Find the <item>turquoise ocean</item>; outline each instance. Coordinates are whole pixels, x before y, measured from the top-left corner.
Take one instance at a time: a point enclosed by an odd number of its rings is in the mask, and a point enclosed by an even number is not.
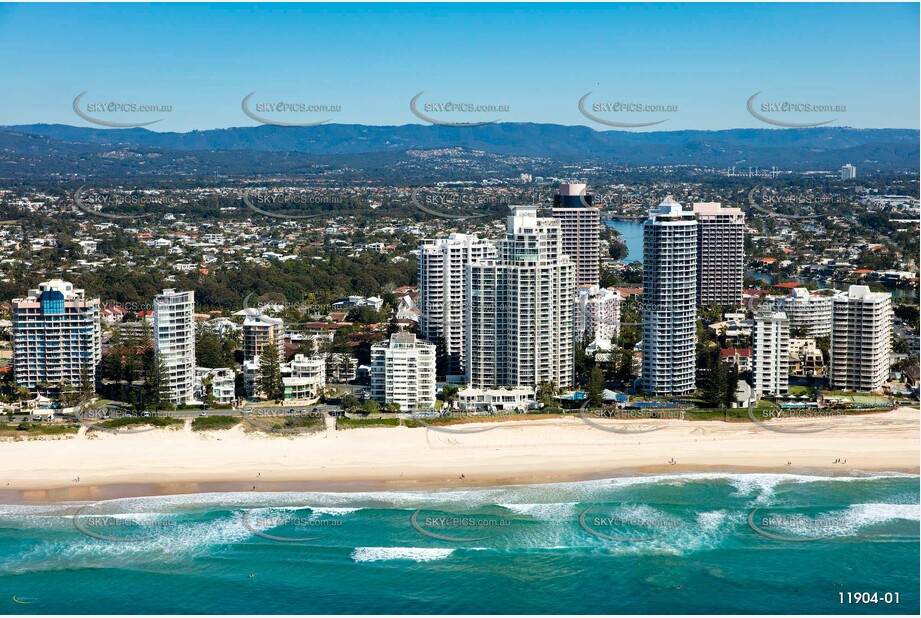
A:
[[[691,613],[919,614],[919,477],[891,474],[827,477],[784,474],[687,473],[523,486],[461,489],[431,492],[297,493],[216,493],[122,499],[98,503],[0,504],[0,606],[5,614],[324,613],[500,613]]]

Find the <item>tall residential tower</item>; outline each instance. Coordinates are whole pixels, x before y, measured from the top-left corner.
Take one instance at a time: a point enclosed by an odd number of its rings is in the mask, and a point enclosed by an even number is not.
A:
[[[575,267],[575,279],[577,285],[598,285],[600,280],[600,210],[592,206],[592,196],[586,193],[586,184],[575,184],[565,183],[560,185],[553,202],[552,216],[560,221],[562,230],[562,243],[563,253],[570,257]]]
[[[435,346],[431,344],[417,339],[413,333],[399,332],[391,335],[389,339],[375,343],[371,347],[371,398],[382,404],[399,404],[401,411],[415,412],[421,409],[432,408],[436,405]]]
[[[832,298],[832,309],[833,317],[830,352],[830,375],[832,388],[851,390],[876,390],[882,388],[889,375],[892,322],[891,295],[887,293],[874,293],[866,286],[851,285],[847,291]]]
[[[790,338],[789,321],[784,312],[774,312],[767,306],[762,306],[755,312],[752,339],[753,368],[752,368],[755,396],[759,398],[765,395],[781,395],[788,393],[789,373],[789,342]]]
[[[699,306],[714,304],[736,308],[742,304],[744,260],[744,237],[745,215],[740,208],[725,208],[714,202],[706,202],[693,204],[693,210],[698,222],[698,261],[697,302]]]
[[[85,380],[90,385],[95,385],[96,371],[101,359],[100,299],[86,299],[83,289],[74,289],[70,282],[54,279],[40,283],[38,289],[29,290],[27,298],[20,298],[12,300],[13,344],[13,367],[16,384],[33,390],[40,384],[46,384],[50,387],[70,390],[80,387]]]
[[[505,238],[496,242],[498,254],[495,258],[478,261],[468,266],[467,279],[466,341],[469,382],[472,388],[490,388],[496,386],[520,386],[535,387],[542,383],[552,383],[558,388],[572,385],[574,368],[572,315],[575,290],[573,263],[562,250],[562,227],[556,218],[538,218],[535,206],[512,206]]]
[[[170,403],[183,404],[194,398],[195,374],[195,346],[194,291],[178,292],[172,289],[166,289],[154,298],[154,350],[165,368],[165,386],[161,389]]]
[[[480,239],[475,236],[453,233],[446,238],[423,241],[419,248],[419,334],[421,338],[436,345],[439,356],[438,374],[451,382],[462,381],[466,373],[466,330],[465,323],[467,266],[475,261],[494,258],[497,254],[494,245],[489,241]]]
[[[693,211],[685,211],[680,204],[669,197],[649,213],[649,218],[644,224],[643,340],[642,345],[643,364],[642,381],[644,391],[650,394],[664,396],[688,394],[695,390],[696,355],[696,322],[698,223]]]

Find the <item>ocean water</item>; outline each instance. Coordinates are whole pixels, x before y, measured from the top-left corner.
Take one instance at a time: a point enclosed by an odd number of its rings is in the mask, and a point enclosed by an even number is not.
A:
[[[919,613],[919,478],[913,475],[881,474],[844,477],[714,473],[629,477],[567,483],[432,492],[302,493],[224,493],[125,499],[98,503],[0,505],[0,606],[6,614],[91,613],[335,613],[640,613]]]

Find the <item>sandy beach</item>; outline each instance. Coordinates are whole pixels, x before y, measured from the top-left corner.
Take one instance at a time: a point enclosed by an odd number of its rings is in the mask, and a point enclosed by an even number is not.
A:
[[[919,410],[902,407],[892,412],[839,418],[773,421],[767,429],[760,424],[711,421],[597,421],[595,427],[575,418],[448,426],[446,430],[486,430],[475,433],[450,433],[423,428],[371,428],[325,431],[310,435],[282,436],[249,431],[242,425],[228,431],[192,432],[188,423],[183,430],[158,429],[124,436],[82,429],[76,437],[0,442],[0,497],[4,500],[79,500],[210,491],[355,490],[374,488],[425,488],[537,483],[657,472],[716,471],[848,474],[857,471],[919,472]]]

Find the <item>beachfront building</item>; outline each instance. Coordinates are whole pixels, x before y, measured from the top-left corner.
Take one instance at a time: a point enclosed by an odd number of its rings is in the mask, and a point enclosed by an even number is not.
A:
[[[438,352],[438,374],[450,382],[462,382],[466,372],[466,330],[464,320],[466,308],[466,288],[467,266],[476,261],[495,258],[496,254],[495,246],[489,241],[474,236],[454,233],[445,238],[423,240],[419,248],[419,293],[418,297],[419,317],[418,333],[421,338],[436,345]]]
[[[301,401],[316,400],[321,395],[326,383],[326,376],[327,358],[323,355],[308,356],[297,353],[290,362],[281,365],[281,371],[283,376],[284,396],[285,401]]]
[[[743,289],[745,214],[740,208],[729,208],[715,202],[703,202],[693,204],[693,210],[698,223],[697,306],[714,304],[731,307],[741,306]]]
[[[371,398],[382,404],[398,404],[403,412],[414,412],[421,409],[434,408],[436,401],[436,352],[435,345],[416,338],[415,333],[399,332],[391,335],[389,339],[371,345]]]
[[[154,297],[154,320],[153,333],[155,354],[162,362],[165,369],[165,387],[161,389],[170,403],[181,405],[194,399],[195,391],[195,346],[194,291],[178,292],[173,289],[165,289],[162,294]]]
[[[39,283],[38,289],[29,290],[27,297],[12,300],[12,320],[13,368],[15,380],[18,385],[34,390],[40,387],[72,391],[83,386],[94,387],[101,355],[100,299],[86,299],[84,289],[75,289],[72,283],[59,279]]]
[[[350,354],[330,352],[326,356],[326,369],[327,381],[331,383],[345,383],[356,379],[358,364],[358,360]]]
[[[471,388],[514,387],[535,387],[545,382],[563,389],[573,383],[574,361],[572,312],[575,291],[573,263],[562,251],[562,228],[559,220],[552,218],[538,218],[536,206],[512,206],[505,237],[496,241],[498,257],[474,262],[468,266],[467,283],[466,339],[469,383]]]
[[[667,396],[689,394],[695,390],[696,355],[696,323],[698,222],[693,212],[684,210],[681,205],[667,197],[657,208],[651,210],[644,226],[644,275],[643,298],[642,383],[644,392],[658,396]]]
[[[752,347],[739,348],[732,347],[720,350],[720,356],[721,362],[735,366],[739,373],[744,373],[751,370],[752,360]]]
[[[581,286],[577,289],[573,317],[574,333],[578,341],[598,342],[602,346],[618,336],[620,321],[622,298],[618,291],[594,286]]]
[[[457,393],[457,408],[461,410],[484,410],[488,411],[509,410],[526,411],[535,401],[535,389],[527,387],[514,387],[510,388],[479,389],[475,388],[464,388]]]
[[[823,353],[817,346],[815,339],[807,338],[791,338],[789,343],[790,375],[801,377],[820,377],[825,375],[825,366]]]
[[[752,373],[754,388],[754,396],[759,399],[765,395],[774,396],[788,393],[789,375],[789,321],[785,313],[771,311],[769,307],[763,305],[755,314],[752,341]]]
[[[576,285],[598,285],[600,281],[600,233],[601,227],[600,210],[592,206],[592,196],[586,193],[586,185],[577,183],[562,183],[553,199],[552,217],[560,221],[562,233],[562,243],[563,253],[568,256],[574,265]]]
[[[832,322],[832,305],[829,297],[811,293],[807,288],[794,288],[787,297],[772,297],[774,311],[783,311],[788,317],[793,335],[814,338],[829,336],[831,332]]]
[[[265,347],[270,344],[274,344],[278,349],[280,362],[285,360],[285,331],[283,319],[275,318],[259,314],[261,315],[248,315],[245,319],[243,325],[243,342],[244,360],[251,360],[261,355]]]
[[[207,402],[209,394],[214,405],[232,405],[236,400],[235,392],[236,378],[235,370],[228,368],[217,368],[195,367],[195,391],[194,396],[197,401]]]
[[[889,375],[892,322],[891,295],[886,293],[871,292],[868,286],[851,285],[848,291],[836,295],[832,300],[833,321],[832,325],[829,372],[833,388],[848,390],[876,390],[882,388]]]
[[[254,397],[259,394],[257,385],[259,372],[260,357],[249,360],[243,361],[243,378],[244,390],[247,397]]]

